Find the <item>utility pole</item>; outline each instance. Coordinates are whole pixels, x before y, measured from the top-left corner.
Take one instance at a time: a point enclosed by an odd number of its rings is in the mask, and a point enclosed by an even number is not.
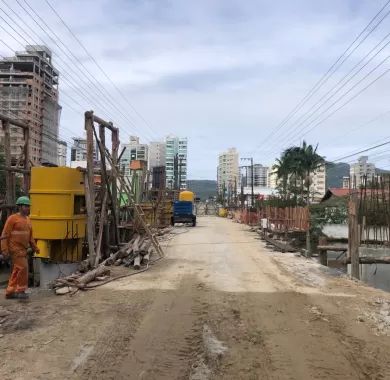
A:
[[[250,167],[251,169],[251,207],[254,207],[254,168],[253,157],[249,157],[251,158],[241,158],[241,160],[249,160],[251,163]]]
[[[235,176],[234,189],[234,206],[237,207],[237,179]]]
[[[241,208],[243,211],[244,207],[244,201],[245,197],[244,192],[244,177],[242,173],[241,174]]]

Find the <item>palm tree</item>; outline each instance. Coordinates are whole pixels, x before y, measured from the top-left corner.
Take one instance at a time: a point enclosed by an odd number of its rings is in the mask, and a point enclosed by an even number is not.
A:
[[[301,166],[302,182],[304,187],[306,191],[306,203],[309,204],[310,200],[310,187],[312,183],[311,174],[317,170],[321,166],[325,164],[325,159],[317,153],[318,143],[313,149],[313,146],[306,143],[304,140],[300,149],[300,162]]]
[[[277,178],[281,181],[281,189],[282,197],[287,201],[288,193],[288,183],[293,181],[295,186],[291,189],[295,199],[296,205],[298,200],[298,194],[300,193],[303,201],[309,206],[310,200],[310,189],[312,181],[311,174],[317,170],[321,166],[325,164],[325,159],[317,153],[318,145],[314,147],[303,141],[301,146],[293,146],[284,150],[280,158],[276,160],[276,164],[273,166],[273,170],[276,171]],[[306,233],[306,243],[307,255],[311,256],[311,248],[310,229]],[[299,180],[300,192],[298,192],[298,182]]]
[[[277,159],[275,164],[274,164],[272,168],[273,170],[276,174],[278,180],[281,180],[281,187],[280,185],[281,194],[283,198],[287,198],[287,193],[288,179],[290,174],[290,170],[288,160],[282,155],[281,159]]]

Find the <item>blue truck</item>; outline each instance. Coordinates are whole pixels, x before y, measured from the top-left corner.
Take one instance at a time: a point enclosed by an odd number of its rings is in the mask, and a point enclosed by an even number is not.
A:
[[[178,200],[180,201],[175,201],[173,205],[173,215],[171,219],[171,223],[174,227],[175,223],[191,223],[193,227],[196,226],[196,217],[194,214],[194,203],[190,201],[184,201]]]

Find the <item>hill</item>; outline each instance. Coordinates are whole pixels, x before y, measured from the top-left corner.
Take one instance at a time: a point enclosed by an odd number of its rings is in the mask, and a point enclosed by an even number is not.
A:
[[[198,197],[202,200],[205,200],[209,198],[209,197],[213,197],[217,195],[217,182],[214,180],[188,180],[187,183],[188,188],[196,194],[196,197]]]
[[[390,170],[380,169],[381,168],[376,168],[375,170],[377,175],[382,174],[390,174]]]
[[[349,176],[350,172],[350,165],[346,163],[327,163],[326,172],[327,177],[326,178],[326,188],[332,187],[336,187],[338,188],[342,187],[342,180],[343,176]],[[376,168],[376,174],[389,174],[390,171],[384,169]]]
[[[349,176],[350,170],[350,165],[346,163],[327,163],[326,168],[326,186],[327,188],[332,187],[342,188],[342,182],[343,176]]]

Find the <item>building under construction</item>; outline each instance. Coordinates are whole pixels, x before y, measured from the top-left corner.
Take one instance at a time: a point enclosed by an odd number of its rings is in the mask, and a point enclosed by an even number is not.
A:
[[[26,46],[26,52],[16,52],[15,56],[0,60],[0,114],[25,122],[30,128],[29,156],[34,165],[46,163],[57,164],[57,150],[59,121],[61,108],[58,103],[58,82],[59,72],[52,65],[52,53],[47,47],[38,45]],[[11,128],[11,154],[13,159],[17,159],[20,155],[23,144],[23,134],[18,128]],[[4,136],[0,135],[0,145]]]

